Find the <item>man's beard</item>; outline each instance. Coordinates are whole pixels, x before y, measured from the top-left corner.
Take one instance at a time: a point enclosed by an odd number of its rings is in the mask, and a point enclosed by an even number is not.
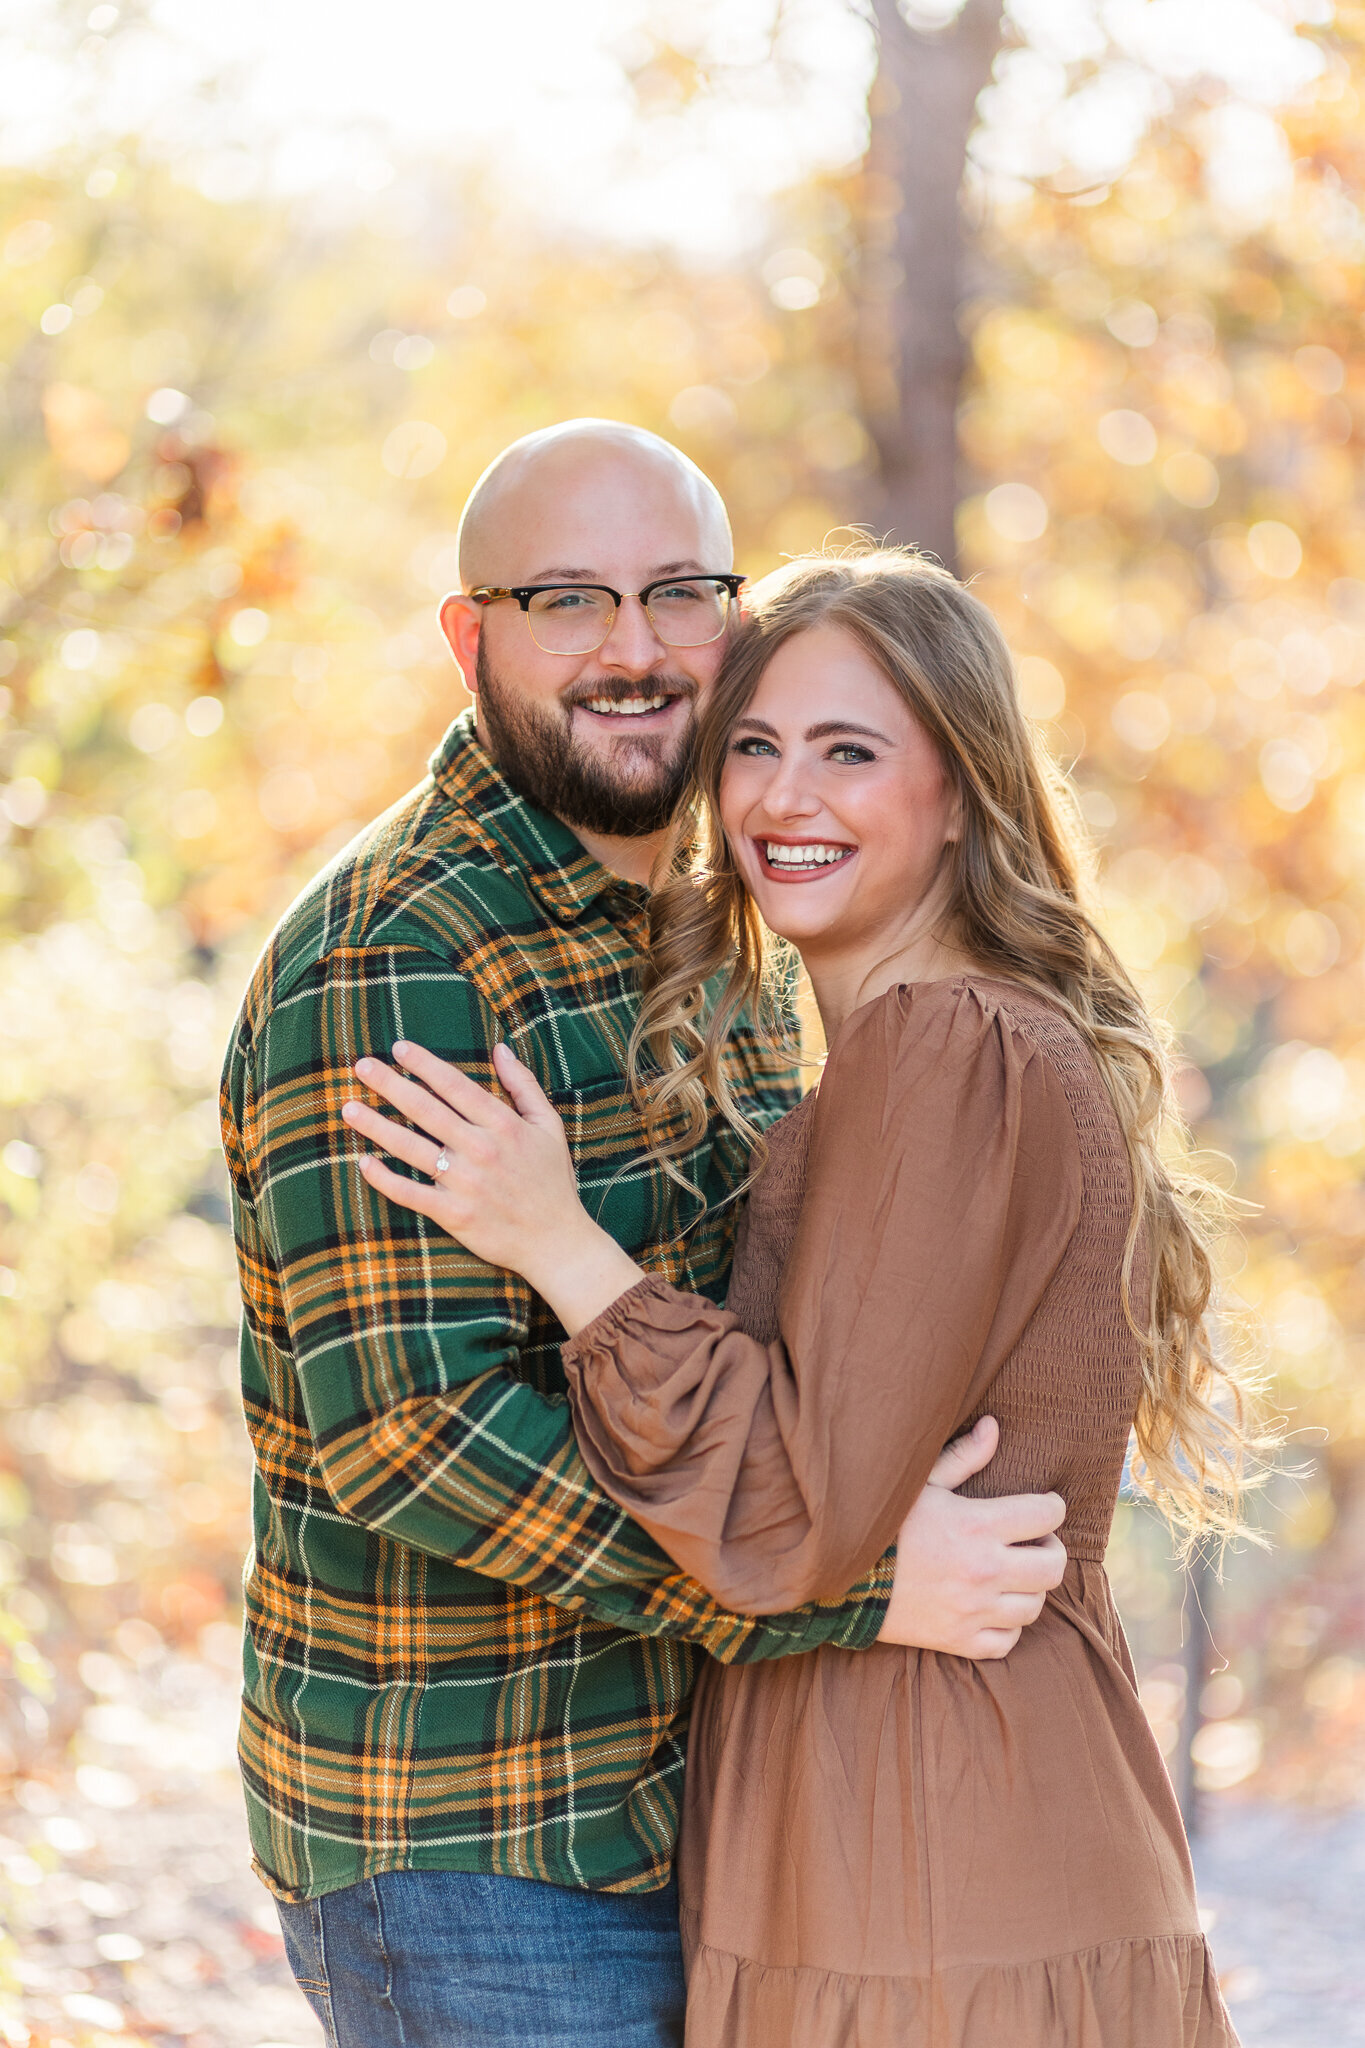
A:
[[[657,732],[623,736],[612,752],[630,755],[631,769],[625,773],[611,756],[597,756],[574,741],[570,707],[558,702],[542,705],[521,697],[493,673],[480,637],[476,666],[479,716],[500,772],[520,795],[570,826],[604,836],[645,839],[668,826],[688,784],[696,728],[695,709],[681,738]],[[689,678],[659,678],[655,690],[695,700],[696,686]],[[641,694],[640,684],[615,693],[600,683],[582,693],[596,697]]]

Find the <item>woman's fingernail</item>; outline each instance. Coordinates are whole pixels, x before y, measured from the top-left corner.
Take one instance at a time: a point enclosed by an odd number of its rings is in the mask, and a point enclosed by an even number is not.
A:
[[[377,1063],[368,1057],[363,1057],[355,1063],[355,1073],[365,1075],[376,1069]]]
[[[412,1049],[408,1041],[400,1040],[394,1042],[392,1049],[393,1057],[401,1059]]]
[[[352,1101],[348,1100],[341,1105],[341,1115],[344,1121],[350,1122],[354,1120],[354,1114],[358,1105]]]

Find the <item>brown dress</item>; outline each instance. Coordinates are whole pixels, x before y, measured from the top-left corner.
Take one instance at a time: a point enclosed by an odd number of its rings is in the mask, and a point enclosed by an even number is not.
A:
[[[1007,1658],[984,1663],[883,1645],[704,1670],[695,1699],[679,1865],[689,1977],[688,2048],[1236,2048],[1198,1921],[1186,1842],[1165,1770],[1146,1723],[1102,1563],[1139,1387],[1138,1356],[1120,1304],[1119,1274],[1131,1200],[1126,1150],[1085,1042],[1049,1005],[1013,985],[969,977],[896,989],[852,1015],[836,1039],[818,1092],[772,1130],[770,1162],[751,1196],[726,1311],[649,1279],[621,1298],[565,1349],[579,1441],[596,1478],[685,1568],[734,1609],[770,1613],[843,1592],[886,1550],[945,1442],[986,1409],[1000,1419],[1002,1447],[975,1492],[1059,1491],[1067,1501],[1065,1580]]]

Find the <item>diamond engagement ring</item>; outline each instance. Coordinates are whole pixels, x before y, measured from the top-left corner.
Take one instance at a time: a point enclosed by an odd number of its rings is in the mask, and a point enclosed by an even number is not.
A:
[[[434,1182],[439,1176],[449,1169],[451,1163],[447,1152],[443,1147],[439,1152],[435,1162],[432,1177]]]

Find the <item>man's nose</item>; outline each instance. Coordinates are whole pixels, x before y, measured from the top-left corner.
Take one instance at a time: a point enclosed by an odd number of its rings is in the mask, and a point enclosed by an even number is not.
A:
[[[629,675],[642,676],[666,661],[668,649],[655,632],[645,608],[637,597],[628,595],[623,597],[611,630],[598,652],[602,665]]]

